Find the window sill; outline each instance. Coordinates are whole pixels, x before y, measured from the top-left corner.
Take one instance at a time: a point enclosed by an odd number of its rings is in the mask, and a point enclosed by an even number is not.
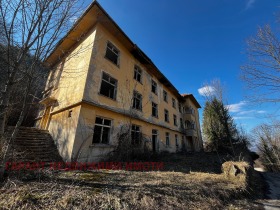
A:
[[[142,112],[142,109],[139,109],[132,107],[132,110],[139,111],[137,112]]]
[[[116,99],[108,97],[109,96],[104,95],[99,92],[98,95],[99,95],[106,98],[110,99],[114,101],[118,101]]]
[[[103,57],[108,61],[109,61],[113,64],[119,68],[120,68],[120,65],[115,63],[111,60],[105,56]]]

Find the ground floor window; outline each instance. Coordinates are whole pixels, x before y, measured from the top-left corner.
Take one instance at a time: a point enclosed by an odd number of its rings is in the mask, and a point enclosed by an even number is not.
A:
[[[166,146],[169,146],[170,145],[170,141],[169,134],[170,133],[166,132]]]
[[[141,136],[141,130],[140,126],[136,125],[132,125],[131,130],[131,144],[134,145],[140,145],[141,143],[142,134]]]
[[[91,142],[96,143],[108,144],[109,143],[110,135],[111,124],[111,120],[100,117],[96,117],[94,130],[93,141]]]

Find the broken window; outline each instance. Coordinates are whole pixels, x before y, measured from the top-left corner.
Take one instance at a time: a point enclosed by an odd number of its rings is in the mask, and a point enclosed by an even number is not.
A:
[[[165,102],[168,102],[168,96],[166,91],[164,89],[163,92],[163,98]]]
[[[157,94],[157,83],[153,80],[152,79],[152,84],[151,89],[153,93]]]
[[[134,91],[133,98],[133,108],[138,110],[142,111],[142,95],[136,91]]]
[[[180,118],[180,127],[183,128],[183,120],[184,119]]]
[[[100,94],[101,94],[115,100],[116,99],[117,89],[117,80],[113,78],[109,75],[108,74],[103,72],[101,85],[100,90]]]
[[[175,109],[176,107],[176,102],[174,98],[172,98],[172,105]]]
[[[173,115],[174,125],[177,126],[177,116],[175,115]]]
[[[93,143],[97,143],[108,144],[109,142],[110,132],[111,124],[111,120],[102,118],[100,117],[96,117],[95,126],[94,128]]]
[[[178,104],[179,112],[182,113],[182,107],[180,103]]]
[[[134,70],[134,79],[139,82],[142,83],[142,70],[140,69],[141,68],[135,65]]]
[[[179,145],[178,140],[178,136],[179,135],[175,134],[175,143],[177,148]]]
[[[158,117],[158,105],[156,103],[152,102],[152,116],[154,117]]]
[[[119,66],[119,59],[120,51],[110,42],[108,42],[107,45],[105,57],[111,61],[118,66]]]
[[[166,146],[169,146],[170,144],[169,132],[166,132]]]
[[[141,138],[142,138],[140,126],[136,125],[132,125],[131,130],[131,144],[133,145],[137,145],[141,144]]]
[[[168,122],[169,122],[169,111],[165,109],[164,111],[165,121]]]

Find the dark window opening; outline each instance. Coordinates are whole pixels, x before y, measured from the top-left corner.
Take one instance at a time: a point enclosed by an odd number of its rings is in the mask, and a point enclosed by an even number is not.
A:
[[[115,100],[116,99],[117,89],[117,80],[111,77],[107,74],[103,72],[101,85],[100,90],[100,94],[101,94]]]
[[[135,65],[134,70],[134,79],[139,82],[142,83],[142,70],[140,69],[141,68]]]
[[[175,115],[173,115],[174,125],[177,126],[177,116]]]
[[[172,98],[172,105],[175,109],[176,107],[176,102],[174,98]]]
[[[152,116],[154,117],[158,117],[158,105],[156,103],[152,102]]]
[[[167,92],[163,90],[163,98],[165,102],[168,102],[168,97]]]
[[[166,146],[169,146],[170,144],[169,134],[170,133],[166,132]]]
[[[157,83],[153,80],[152,79],[152,84],[151,89],[153,93],[157,94]]]
[[[108,42],[107,45],[105,57],[107,58],[115,64],[119,66],[119,58],[120,52],[112,43]]]
[[[165,109],[164,112],[165,122],[169,122],[169,111]]]
[[[142,95],[136,91],[134,91],[133,98],[133,108],[138,110],[142,111]]]
[[[132,125],[131,130],[131,144],[134,145],[140,145],[141,143],[142,136],[140,126],[134,125]]]
[[[110,132],[111,124],[111,120],[105,119],[104,118],[96,117],[95,126],[94,128],[93,143],[97,143],[108,144],[109,142]]]

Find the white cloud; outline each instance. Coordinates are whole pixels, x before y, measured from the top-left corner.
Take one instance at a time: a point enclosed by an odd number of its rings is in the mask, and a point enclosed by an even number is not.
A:
[[[247,9],[251,8],[256,1],[257,0],[247,0],[246,9]]]
[[[214,95],[215,91],[215,88],[212,86],[205,86],[203,87],[198,89],[198,93],[203,96],[209,96]]]
[[[239,103],[227,105],[226,107],[228,108],[229,112],[240,112],[242,109],[247,103],[246,101],[240,101]]]
[[[233,119],[236,120],[248,119],[252,119],[255,117],[245,116],[233,116]]]
[[[263,114],[267,112],[263,110],[262,110],[257,111],[258,114]]]

